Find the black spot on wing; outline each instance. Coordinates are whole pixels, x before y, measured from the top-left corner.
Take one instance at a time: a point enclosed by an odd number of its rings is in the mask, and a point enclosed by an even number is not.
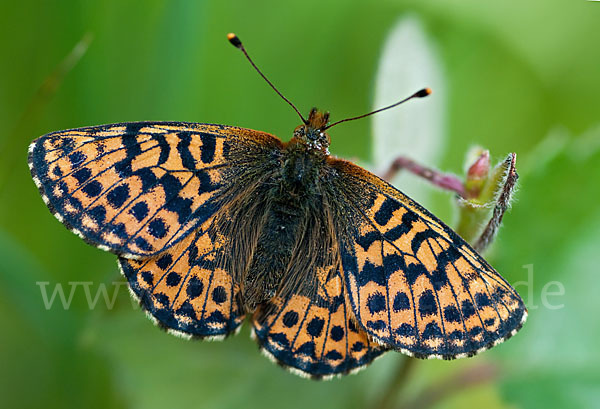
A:
[[[440,265],[446,265],[454,262],[460,258],[462,257],[462,255],[454,245],[450,245],[447,249],[443,251],[437,256],[439,266]]]
[[[170,272],[167,276],[166,281],[166,285],[170,287],[172,287],[176,286],[180,283],[181,279],[181,275],[175,272]]]
[[[206,319],[206,323],[213,323],[224,324],[226,323],[226,319],[222,312],[218,310],[214,310]]]
[[[461,318],[460,313],[457,308],[453,305],[449,305],[444,308],[444,319],[448,322],[452,323],[456,322],[460,322]]]
[[[103,188],[102,184],[96,180],[92,180],[84,186],[81,190],[82,190],[84,194],[91,198],[96,197],[102,192]]]
[[[222,286],[218,286],[213,289],[212,296],[213,301],[217,304],[221,304],[227,301],[227,293],[224,287]]]
[[[141,274],[142,279],[149,285],[153,285],[153,281],[154,277],[152,273],[148,271],[142,271]]]
[[[182,163],[184,167],[191,170],[196,169],[196,165],[195,160],[189,149],[192,140],[193,134],[189,132],[181,132],[179,135],[179,141],[177,147],[177,151],[181,159]]]
[[[127,136],[137,135],[140,134],[140,130],[146,126],[147,124],[143,122],[129,122],[131,123],[126,123],[126,126],[124,134]],[[104,131],[110,128],[111,125],[107,125],[106,127],[102,127],[99,131]]]
[[[160,218],[155,218],[149,223],[148,228],[148,230],[151,235],[156,238],[161,239],[165,237],[168,231],[167,227],[164,221]]]
[[[279,333],[269,333],[268,335],[269,339],[281,347],[285,348],[289,348],[289,341],[286,336],[285,334]]]
[[[230,143],[226,140],[224,140],[223,143],[223,152],[222,150],[223,158],[226,160],[230,160],[230,155],[231,147]]]
[[[130,123],[126,125],[125,135],[121,139],[122,143],[126,150],[126,156],[130,163],[131,159],[137,157],[142,151],[141,146],[138,142],[136,135],[138,135],[140,130],[145,125],[142,123]]]
[[[476,304],[481,308],[486,307],[491,305],[491,302],[487,294],[483,293],[476,293],[474,299],[475,297]]]
[[[313,341],[308,341],[301,345],[295,352],[298,354],[305,355],[313,359],[317,358],[316,357],[315,349],[315,345]]]
[[[416,233],[411,243],[411,249],[414,254],[418,254],[417,253],[424,241],[431,238],[436,238],[437,234],[434,230],[430,229],[426,229],[426,230]]]
[[[375,314],[385,310],[386,308],[386,299],[384,295],[378,292],[370,295],[367,301],[367,305],[371,314]]]
[[[169,253],[165,253],[164,255],[160,256],[156,262],[156,264],[160,269],[164,271],[165,270],[173,263],[173,258],[171,254]]]
[[[412,325],[405,323],[403,323],[397,328],[396,333],[398,336],[405,337],[415,337],[416,335],[415,329]]]
[[[330,332],[330,336],[332,340],[337,342],[343,339],[345,332],[344,334],[344,330],[341,326],[335,325],[337,326],[333,326]]]
[[[63,172],[61,170],[59,166],[55,165],[52,170],[52,174],[59,178],[63,176]]]
[[[147,191],[159,183],[159,180],[154,173],[150,168],[143,168],[134,172],[135,176],[139,177],[142,183],[142,190]]]
[[[142,237],[136,237],[134,241],[134,244],[139,248],[144,251],[149,252],[153,251],[153,246],[148,243],[148,241]]]
[[[102,205],[98,205],[88,210],[88,215],[99,225],[103,224],[106,218],[106,208]]]
[[[124,184],[116,187],[109,192],[106,196],[108,202],[111,206],[115,208],[119,208],[126,202],[130,195],[129,185]]]
[[[157,141],[160,153],[157,161],[157,165],[161,165],[165,163],[168,159],[170,153],[171,147],[164,136],[162,135],[155,135],[153,138]]]
[[[308,323],[307,327],[307,331],[311,336],[316,337],[320,336],[321,333],[323,329],[324,324],[324,320],[320,318],[315,317]]]
[[[131,208],[129,212],[135,217],[138,222],[142,221],[148,214],[149,210],[148,206],[146,202],[138,202]]]
[[[393,303],[393,311],[398,312],[410,309],[410,304],[409,299],[406,293],[400,291],[395,295]]]
[[[475,309],[471,301],[469,300],[463,300],[461,307],[462,311],[464,317],[468,319],[476,313]]]
[[[366,326],[368,326],[366,327],[375,331],[381,331],[385,329],[386,329],[387,325],[383,320],[376,320],[372,321],[367,321]]]
[[[80,169],[73,173],[73,176],[80,184],[84,182],[89,179],[92,175],[92,173],[90,169],[85,167]],[[59,169],[57,166],[55,169]]]
[[[385,272],[384,265],[376,265],[370,262],[371,261],[366,261],[364,265],[362,270],[356,275],[358,285],[361,287],[372,281],[382,286],[385,286],[387,282],[387,278]]]
[[[214,135],[206,133],[201,134],[202,143],[201,152],[201,161],[205,164],[209,164],[213,162],[215,153],[216,143],[216,139]]]
[[[419,312],[422,317],[429,315],[435,314],[437,311],[437,304],[434,296],[431,290],[425,290],[421,295],[419,299]]]
[[[422,334],[422,338],[428,340],[442,337],[442,332],[439,326],[435,322],[431,322],[426,325],[425,329]]]
[[[202,292],[204,287],[203,282],[196,277],[195,276],[191,278],[190,278],[187,285],[186,294],[191,298],[189,299],[194,299],[200,296]]]
[[[379,209],[374,216],[374,220],[381,226],[385,226],[389,221],[393,215],[393,212],[399,209],[401,206],[397,201],[390,198],[386,198]]]
[[[349,319],[348,322],[348,328],[351,332],[358,333],[358,329],[354,321],[355,320]]]
[[[441,268],[437,268],[431,275],[431,282],[435,290],[438,291],[444,286],[448,283],[448,278],[445,269]]]
[[[345,358],[339,352],[334,350],[330,350],[325,354],[325,358],[336,361]]]
[[[76,151],[72,153],[68,157],[71,164],[71,169],[75,169],[84,162],[87,158],[85,154],[80,151]]]
[[[395,241],[412,230],[414,222],[418,220],[418,217],[416,213],[409,211],[403,214],[401,223],[396,226],[384,234],[385,238],[391,241]]]
[[[288,311],[284,316],[282,321],[284,325],[285,326],[289,328],[290,328],[296,325],[298,321],[299,317],[298,313],[295,311]]]
[[[424,265],[417,263],[406,265],[405,274],[408,284],[412,286],[421,275],[427,275],[428,272]]]
[[[159,179],[160,183],[164,190],[166,198],[164,199],[169,200],[177,196],[182,189],[182,184],[179,179],[170,173],[166,173]]]
[[[195,173],[200,182],[199,194],[206,192],[211,192],[216,190],[222,186],[218,183],[213,183],[208,172],[199,170]]]
[[[180,307],[176,312],[178,315],[182,315],[190,318],[193,320],[197,320],[198,318],[194,309],[191,303],[187,300],[185,300]]]
[[[373,231],[368,232],[368,233],[361,236],[357,237],[356,242],[359,245],[366,251],[367,251],[374,241],[380,239],[381,235],[379,232]]]
[[[192,213],[192,208],[193,200],[188,198],[178,197],[171,198],[169,202],[166,204],[165,209],[172,212],[176,213],[178,217],[178,223],[183,224],[188,220]]]

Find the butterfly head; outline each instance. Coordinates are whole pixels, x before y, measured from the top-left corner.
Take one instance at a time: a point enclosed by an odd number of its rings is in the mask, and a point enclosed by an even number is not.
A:
[[[297,127],[294,131],[293,139],[297,142],[302,143],[316,149],[318,149],[328,154],[328,148],[330,144],[330,137],[323,129],[326,127],[329,120],[329,113],[320,111],[316,108],[313,108],[310,112],[308,118],[305,123]]]

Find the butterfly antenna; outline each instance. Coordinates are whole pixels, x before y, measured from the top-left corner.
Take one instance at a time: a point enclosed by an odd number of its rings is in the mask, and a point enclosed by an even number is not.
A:
[[[406,98],[388,106],[384,107],[362,115],[341,120],[320,129],[323,131],[341,123],[355,120],[359,119],[381,112],[397,106],[414,98],[422,98],[427,96],[431,94],[432,90],[429,88],[424,88]]]
[[[241,41],[238,36],[233,33],[228,33],[227,37],[230,43],[237,48],[241,50],[250,63],[254,68],[260,75],[272,88],[277,94],[293,108],[300,117],[305,125],[309,122],[302,116],[302,115],[293,103],[284,96],[271,82],[261,71],[253,61],[247,52]]]

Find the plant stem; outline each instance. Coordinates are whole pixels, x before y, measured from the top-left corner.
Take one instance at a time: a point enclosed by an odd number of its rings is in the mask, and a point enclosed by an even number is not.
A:
[[[377,404],[373,405],[373,409],[390,409],[393,407],[398,394],[404,387],[418,360],[414,358],[406,356],[400,364],[396,366],[396,370],[389,384],[382,394],[381,398]]]

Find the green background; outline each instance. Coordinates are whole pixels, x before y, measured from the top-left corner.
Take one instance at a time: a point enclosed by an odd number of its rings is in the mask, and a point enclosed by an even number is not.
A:
[[[115,307],[88,307],[82,286],[75,291],[71,307],[65,310],[58,301],[46,311],[38,282],[49,282],[48,290],[61,283],[68,294],[70,281],[91,282],[92,295],[103,282],[111,294],[120,278],[114,257],[84,244],[49,215],[29,175],[26,158],[27,145],[37,136],[55,130],[123,121],[170,120],[231,124],[271,132],[287,140],[298,121],[293,111],[273,94],[225,39],[226,32],[235,31],[273,82],[305,112],[314,105],[330,110],[336,119],[371,109],[378,61],[387,32],[407,12],[419,19],[440,55],[447,83],[447,139],[440,167],[461,174],[464,154],[474,142],[489,148],[496,160],[513,151],[518,153],[519,187],[518,196],[488,259],[511,283],[528,280],[528,264],[533,271],[531,286],[517,287],[530,308],[529,322],[514,339],[476,358],[452,362],[424,361],[415,366],[398,397],[398,403],[443,395],[427,405],[438,408],[490,407],[495,408],[597,407],[600,401],[599,294],[600,236],[600,3],[579,0],[511,1],[484,2],[472,0],[358,1],[129,1],[118,0],[49,2],[39,1],[3,2],[0,18],[0,273],[0,407],[164,408],[168,407],[359,408],[375,406],[404,357],[391,352],[359,374],[327,382],[307,381],[280,369],[261,356],[246,329],[222,343],[184,341],[157,330],[131,302],[124,286],[119,287]],[[334,154],[368,161],[372,150],[369,119],[332,130]],[[88,31],[94,37],[86,53],[71,69],[60,71],[61,62]],[[438,193],[431,208],[453,225],[451,196]],[[491,368],[494,376],[486,382],[460,382],[461,377],[482,369]],[[558,287],[552,281],[561,282],[565,294],[544,296]],[[343,142],[335,144],[335,135],[343,134]]]

